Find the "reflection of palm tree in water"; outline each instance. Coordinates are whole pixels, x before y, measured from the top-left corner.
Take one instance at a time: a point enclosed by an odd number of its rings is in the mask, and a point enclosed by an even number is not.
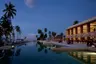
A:
[[[5,55],[4,50],[0,50],[0,58],[1,60],[4,56]]]
[[[11,49],[9,50],[4,50],[3,53],[1,49],[0,52],[2,52],[1,56],[3,54],[5,54],[3,58],[1,59],[0,60],[0,64],[11,64],[11,63],[12,58],[10,57],[14,55],[14,51]]]
[[[15,56],[19,56],[21,51],[21,49],[17,49],[15,55]]]
[[[37,47],[39,44],[38,52],[44,51],[44,53],[48,53],[47,46],[43,45],[43,43],[37,42],[37,46],[36,44]]]
[[[0,59],[0,64],[12,64],[11,59],[12,58],[7,57],[5,58]]]
[[[43,51],[46,53],[48,53],[48,50],[46,49]]]

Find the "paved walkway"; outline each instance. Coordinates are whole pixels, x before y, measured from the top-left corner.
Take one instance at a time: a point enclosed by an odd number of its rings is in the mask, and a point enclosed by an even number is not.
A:
[[[43,43],[46,45],[46,44],[54,44],[54,45],[59,45],[62,46],[62,49],[66,50],[65,49],[71,49],[72,50],[72,49],[75,49],[78,50],[79,49],[81,50],[81,49],[86,49],[91,51],[96,51],[96,48],[93,47],[87,47],[87,45],[83,43],[67,44],[66,42],[61,42],[62,43],[54,42],[54,41],[50,41],[51,42],[43,41]],[[66,48],[64,49],[64,48]],[[59,50],[60,50],[60,49]]]
[[[12,46],[7,46],[9,45],[0,47],[0,50],[5,50],[12,49],[14,47]]]
[[[66,47],[75,48],[87,48],[86,44],[77,44],[79,43],[71,44],[67,44],[66,42],[62,42],[60,43],[52,41],[48,42],[45,41],[42,43],[47,44],[51,44],[58,45]]]

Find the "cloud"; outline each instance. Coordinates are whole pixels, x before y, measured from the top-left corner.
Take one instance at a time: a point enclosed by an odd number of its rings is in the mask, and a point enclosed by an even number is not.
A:
[[[34,1],[32,0],[24,0],[25,4],[30,8],[33,8],[34,6]]]

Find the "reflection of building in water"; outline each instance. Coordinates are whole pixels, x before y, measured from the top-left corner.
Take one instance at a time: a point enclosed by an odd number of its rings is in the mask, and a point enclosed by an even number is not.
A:
[[[75,58],[76,59],[77,59],[86,64],[96,64],[96,55],[90,53],[93,53],[91,52],[69,52],[69,55]],[[96,54],[96,53],[95,52],[95,54]]]

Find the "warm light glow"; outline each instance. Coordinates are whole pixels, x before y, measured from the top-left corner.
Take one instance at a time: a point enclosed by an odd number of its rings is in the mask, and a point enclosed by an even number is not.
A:
[[[14,48],[14,46],[12,44],[12,48]]]
[[[87,33],[87,25],[83,25],[83,33]]]
[[[75,36],[76,32],[76,29],[74,27],[73,29],[73,33]]]
[[[81,31],[80,27],[77,27],[77,32],[79,35]]]
[[[72,30],[70,28],[70,35],[72,35]]]
[[[90,32],[94,32],[94,29],[96,29],[96,22],[94,22],[90,24]]]
[[[96,55],[96,53],[94,52],[89,52],[84,54],[92,55]]]

